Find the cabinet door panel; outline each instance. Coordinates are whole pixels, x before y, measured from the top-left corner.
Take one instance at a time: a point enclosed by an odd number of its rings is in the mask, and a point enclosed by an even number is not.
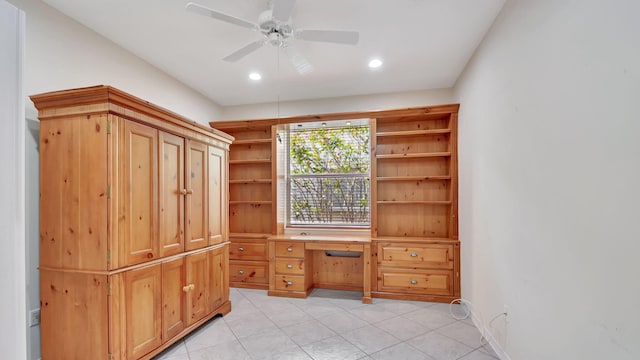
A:
[[[157,239],[157,194],[158,186],[157,167],[158,131],[150,127],[123,120],[123,124],[120,128],[121,150],[119,160],[120,167],[119,198],[119,216],[121,236],[119,238],[124,265],[130,265],[150,260],[159,256],[159,245]]]
[[[160,132],[159,140],[160,144],[159,165],[159,237],[161,257],[179,253],[184,250],[184,194],[181,192],[185,190],[184,175],[184,139],[180,137],[162,132]]]
[[[226,246],[209,251],[210,257],[210,307],[211,305],[210,311],[212,311],[224,303],[228,299],[229,279],[228,271],[229,265],[228,251]]]
[[[208,190],[209,194],[208,211],[208,227],[209,245],[221,243],[227,239],[226,229],[227,215],[227,211],[223,211],[227,206],[227,172],[226,151],[215,147],[209,146],[208,159]]]
[[[125,290],[124,296],[125,300],[126,322],[127,358],[132,359],[136,359],[161,345],[162,341],[162,326],[161,322],[162,316],[161,306],[162,290],[161,267],[159,263],[158,265],[143,268],[129,271],[124,274]]]
[[[163,312],[162,325],[163,342],[166,342],[182,331],[186,325],[186,297],[183,288],[185,285],[185,262],[183,257],[175,260],[168,262],[162,264],[163,298]]]
[[[187,165],[186,174],[187,193],[186,200],[186,249],[191,250],[201,248],[208,245],[207,224],[208,220],[207,209],[208,202],[207,185],[208,172],[207,168],[208,162],[207,154],[208,148],[205,144],[194,141],[188,141],[186,161]]]
[[[208,252],[200,252],[186,257],[186,269],[187,283],[186,288],[187,310],[187,326],[189,326],[209,313],[209,308],[208,304],[209,298],[209,257]]]

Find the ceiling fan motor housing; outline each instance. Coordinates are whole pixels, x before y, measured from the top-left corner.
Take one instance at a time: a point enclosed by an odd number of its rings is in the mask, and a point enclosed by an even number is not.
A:
[[[281,22],[273,18],[272,12],[271,8],[261,13],[258,19],[259,28],[261,33],[266,37],[269,43],[275,46],[279,46],[282,45],[282,41],[286,39],[292,35],[292,28],[290,20],[286,22]]]

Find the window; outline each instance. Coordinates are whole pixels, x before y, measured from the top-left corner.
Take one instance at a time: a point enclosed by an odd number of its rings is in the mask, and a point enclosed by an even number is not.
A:
[[[294,125],[289,128],[287,146],[287,224],[294,226],[357,227],[368,227],[370,223],[370,160],[369,125],[352,125],[328,127],[324,122],[322,126]]]

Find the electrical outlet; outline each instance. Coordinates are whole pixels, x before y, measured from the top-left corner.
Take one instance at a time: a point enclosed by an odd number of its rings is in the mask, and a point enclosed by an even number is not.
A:
[[[29,326],[32,327],[36,326],[40,324],[40,309],[35,309],[30,311]]]
[[[503,311],[505,318],[505,322],[509,322],[510,319],[509,314],[509,308],[507,304],[503,305]]]

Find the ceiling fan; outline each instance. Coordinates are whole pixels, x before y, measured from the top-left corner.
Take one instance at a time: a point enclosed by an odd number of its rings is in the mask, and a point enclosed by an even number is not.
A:
[[[239,60],[262,47],[266,43],[280,47],[300,74],[306,74],[313,71],[313,67],[306,58],[293,47],[287,40],[292,38],[309,41],[356,45],[359,39],[359,33],[355,31],[325,30],[294,29],[291,20],[291,14],[296,0],[271,0],[270,8],[261,13],[256,23],[249,21],[191,2],[186,5],[187,10],[222,21],[253,30],[262,34],[260,39],[250,43],[227,56],[222,59],[229,62],[235,62]]]

